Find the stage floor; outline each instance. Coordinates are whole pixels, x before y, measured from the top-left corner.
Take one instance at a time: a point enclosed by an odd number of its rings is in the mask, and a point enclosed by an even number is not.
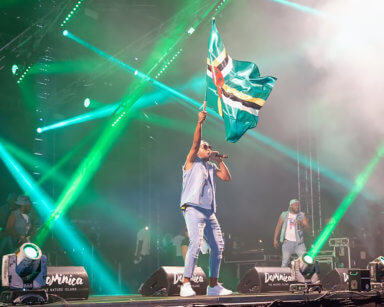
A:
[[[212,305],[228,306],[299,306],[384,306],[384,291],[357,292],[343,291],[324,291],[320,293],[316,292],[312,293],[294,293],[284,292],[252,294],[253,295],[236,294],[224,297],[217,297],[197,296],[189,298],[182,298],[178,296],[162,297],[145,297],[138,295],[112,296],[92,296],[87,300],[52,303],[48,305],[58,306],[68,305],[69,306],[164,306],[214,306]],[[42,307],[47,305],[38,305]]]

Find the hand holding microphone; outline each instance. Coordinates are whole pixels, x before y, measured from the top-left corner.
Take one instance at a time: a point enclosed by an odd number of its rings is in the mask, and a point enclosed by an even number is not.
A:
[[[222,159],[228,158],[230,157],[224,154],[221,154],[217,151],[212,151],[210,157],[215,160],[218,161]]]

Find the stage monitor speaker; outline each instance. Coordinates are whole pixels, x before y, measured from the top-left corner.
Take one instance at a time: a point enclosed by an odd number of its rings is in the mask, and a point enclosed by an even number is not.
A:
[[[289,287],[294,281],[289,267],[253,267],[252,269],[248,270],[237,286],[237,291],[240,293],[257,293],[266,292],[285,291],[289,291]]]
[[[57,266],[58,267],[48,267],[47,270],[46,286],[44,287],[48,292],[50,294],[54,294],[68,300],[72,300],[87,299],[89,295],[89,281],[87,273],[83,266],[65,266],[61,267]]]
[[[336,268],[329,272],[321,281],[322,284],[324,289],[331,290],[348,290],[348,284],[349,278],[348,273],[349,269],[347,268]]]
[[[348,272],[349,279],[348,283],[350,292],[351,291],[370,291],[371,289],[370,277],[370,273],[368,269],[349,269]]]
[[[149,277],[143,284],[139,289],[139,293],[145,296],[172,296],[180,294],[180,288],[183,281],[183,277],[184,267],[178,266],[162,266]],[[195,267],[194,273],[191,279],[191,286],[195,291],[197,295],[206,295],[207,281],[206,276],[203,270],[199,267]]]

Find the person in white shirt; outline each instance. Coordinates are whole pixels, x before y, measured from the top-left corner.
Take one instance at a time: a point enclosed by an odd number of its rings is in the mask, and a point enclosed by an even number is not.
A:
[[[296,199],[292,199],[289,204],[289,208],[288,211],[284,211],[280,216],[274,232],[274,246],[276,249],[279,248],[280,244],[282,245],[282,267],[288,267],[290,263],[290,259],[293,253],[300,257],[306,252],[306,249],[303,238],[303,229],[309,230],[310,228],[308,221],[303,212],[300,212],[300,202]],[[280,240],[277,239],[280,233]]]

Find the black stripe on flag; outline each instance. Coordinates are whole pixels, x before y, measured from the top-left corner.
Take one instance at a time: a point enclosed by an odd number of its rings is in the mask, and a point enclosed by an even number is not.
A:
[[[245,106],[251,108],[259,110],[261,109],[261,106],[255,103],[250,102],[242,99],[236,96],[232,93],[230,93],[226,92],[222,87],[222,92],[224,96],[234,101],[238,101],[239,102]]]
[[[225,58],[217,67],[220,71],[224,71],[223,70],[227,65],[229,61],[228,53]],[[211,69],[211,65],[208,65],[208,70],[211,71],[212,71]]]

